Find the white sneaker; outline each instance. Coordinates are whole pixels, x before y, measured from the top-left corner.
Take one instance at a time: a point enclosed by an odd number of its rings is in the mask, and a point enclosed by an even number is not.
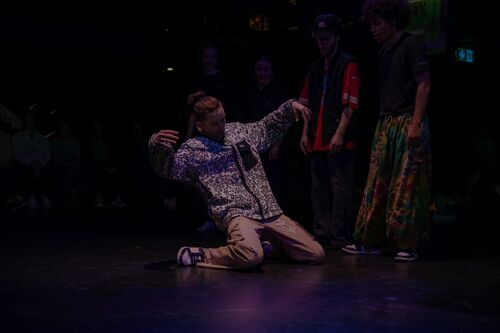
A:
[[[116,208],[125,208],[126,206],[126,205],[123,201],[117,200],[112,202],[112,206]]]
[[[122,198],[121,194],[116,194],[114,197],[114,199],[111,204],[112,204],[113,207],[118,208],[125,208],[126,206],[125,202],[122,199]]]
[[[414,261],[418,259],[418,255],[416,251],[409,249],[411,250],[402,250],[398,252],[394,258],[394,260],[399,261],[404,261],[409,262]]]
[[[379,248],[372,248],[366,247],[362,244],[357,243],[353,243],[345,246],[341,248],[341,250],[347,253],[357,255],[379,255],[381,252]]]
[[[97,194],[95,198],[95,208],[101,208],[108,207],[104,204],[103,195],[101,194]]]
[[[204,257],[204,252],[203,248],[189,247],[182,247],[178,252],[177,257],[177,261],[178,265],[183,266],[188,266],[195,265],[199,262],[203,261]]]
[[[32,195],[28,198],[27,203],[27,204],[30,209],[38,209],[38,203],[35,196]]]
[[[15,211],[23,208],[27,205],[27,201],[20,195],[19,195],[12,197],[7,200],[7,203],[12,211]]]

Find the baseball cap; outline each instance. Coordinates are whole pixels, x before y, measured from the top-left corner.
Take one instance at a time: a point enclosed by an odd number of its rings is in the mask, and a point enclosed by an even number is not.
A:
[[[327,13],[329,14],[324,14],[318,15],[315,19],[314,25],[312,31],[312,37],[316,38],[327,37],[332,34],[338,35],[342,29],[342,25],[340,21],[336,15],[331,13]]]

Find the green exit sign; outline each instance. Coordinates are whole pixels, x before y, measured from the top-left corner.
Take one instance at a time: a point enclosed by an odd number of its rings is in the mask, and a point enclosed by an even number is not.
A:
[[[463,48],[457,48],[456,53],[455,51],[456,57],[457,62],[473,63],[475,62],[474,51],[473,49]]]

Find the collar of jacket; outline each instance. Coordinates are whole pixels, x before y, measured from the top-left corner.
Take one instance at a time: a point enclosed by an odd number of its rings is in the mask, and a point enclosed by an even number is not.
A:
[[[222,139],[218,139],[214,137],[203,134],[198,134],[198,137],[201,138],[206,138],[208,139],[224,145],[226,144],[226,141],[224,136]]]

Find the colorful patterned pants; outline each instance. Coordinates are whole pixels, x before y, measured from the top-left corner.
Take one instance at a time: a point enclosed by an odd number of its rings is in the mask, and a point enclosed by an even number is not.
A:
[[[387,116],[379,120],[372,145],[369,173],[357,219],[354,235],[354,239],[368,246],[377,246],[385,239],[392,240],[399,249],[415,249],[423,233],[427,231],[429,217],[431,162],[430,136],[427,118],[422,123],[422,136],[418,143],[412,147],[408,147],[407,136],[408,130],[411,123],[412,115],[407,114],[396,116]]]

